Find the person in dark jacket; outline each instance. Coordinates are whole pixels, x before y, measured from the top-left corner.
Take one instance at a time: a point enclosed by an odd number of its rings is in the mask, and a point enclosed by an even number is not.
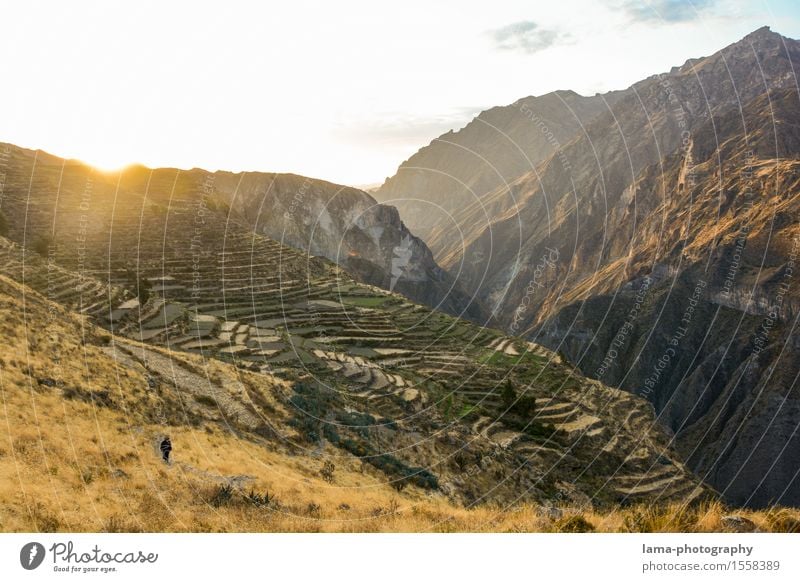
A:
[[[168,464],[169,462],[169,457],[172,450],[172,445],[169,437],[167,435],[162,441],[160,445],[160,449],[164,462]]]

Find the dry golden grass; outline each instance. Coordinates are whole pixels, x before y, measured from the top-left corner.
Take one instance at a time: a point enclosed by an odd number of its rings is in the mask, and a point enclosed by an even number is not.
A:
[[[409,487],[398,494],[372,467],[330,448],[317,457],[286,443],[250,440],[238,437],[218,423],[160,425],[147,422],[140,410],[158,404],[143,378],[117,363],[101,349],[104,332],[30,294],[21,302],[23,288],[0,277],[0,332],[4,339],[0,366],[0,531],[156,531],[393,532],[719,531],[725,528],[722,518],[729,511],[717,502],[686,510],[678,506],[633,508],[602,511],[570,508],[548,511],[526,505],[509,509],[483,506],[472,510],[451,504],[444,495]],[[762,512],[736,511],[764,531],[799,531],[800,511],[776,509]],[[115,406],[66,397],[63,387],[75,387],[88,391],[113,390]],[[162,462],[155,447],[157,436],[168,432],[175,447],[171,466]],[[249,477],[226,496],[225,479],[243,475]],[[331,483],[320,472],[326,459],[335,462]],[[58,377],[61,388],[39,384],[38,379]]]
[[[324,460],[303,455],[291,456],[213,429],[170,426],[168,430],[175,445],[175,463],[168,467],[158,457],[151,440],[165,428],[158,426],[131,426],[120,412],[11,384],[3,374],[1,421],[5,438],[0,446],[0,531],[214,531],[349,532],[540,532],[627,531],[692,532],[725,531],[721,518],[729,512],[718,502],[687,509],[677,506],[632,508],[603,511],[562,508],[561,515],[525,505],[511,510],[487,507],[467,509],[450,504],[443,496],[426,494],[410,487],[398,494],[353,458],[335,457],[334,483],[327,483],[319,473]],[[736,511],[764,531],[796,531],[800,526],[800,514],[794,510],[778,509],[769,511]],[[222,483],[214,475],[235,476],[245,474],[253,478],[218,507],[213,503]],[[272,500],[262,507],[245,498],[251,490]]]

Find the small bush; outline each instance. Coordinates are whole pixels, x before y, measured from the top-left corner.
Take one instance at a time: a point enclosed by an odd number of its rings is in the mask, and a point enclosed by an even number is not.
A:
[[[624,531],[645,533],[662,532],[684,532],[695,531],[696,521],[696,515],[691,509],[683,506],[678,507],[672,506],[642,506],[633,508],[625,516],[623,526]]]
[[[509,408],[513,405],[517,398],[516,391],[514,386],[510,379],[504,385],[501,394],[501,399],[505,407]]]
[[[394,480],[390,482],[390,486],[397,492],[401,492],[405,489],[409,482],[408,477],[402,477]]]
[[[328,483],[333,483],[334,479],[335,464],[329,460],[324,463],[320,473],[324,481]]]
[[[504,406],[509,412],[516,414],[524,418],[531,417],[534,413],[536,408],[535,399],[532,395],[524,395],[518,397],[517,392],[511,380],[508,380],[504,385],[501,394],[501,399]]]
[[[89,485],[93,482],[95,477],[94,472],[91,468],[85,468],[81,473],[81,479],[85,485]]]
[[[558,521],[557,524],[558,531],[565,533],[586,533],[594,531],[596,528],[581,515],[571,515],[573,516],[566,517]]]
[[[195,401],[201,404],[212,407],[217,407],[217,402],[213,397],[203,394],[194,396]]]
[[[325,438],[330,442],[335,445],[339,445],[341,438],[338,432],[334,426],[330,424],[326,424],[323,428],[323,434]]]
[[[31,246],[32,249],[38,254],[43,257],[47,257],[50,247],[52,243],[52,239],[48,236],[44,235],[40,235],[35,238]]]
[[[465,471],[469,464],[469,460],[466,455],[462,452],[457,452],[453,457],[453,461],[457,468],[461,471]]]
[[[43,533],[51,533],[56,532],[60,529],[62,524],[58,518],[42,504],[38,503],[31,508],[30,513],[32,519],[36,530]]]
[[[355,411],[351,412],[337,412],[335,417],[338,423],[357,432],[362,438],[369,438],[369,427],[376,424],[376,420],[372,415]]]
[[[346,450],[354,455],[358,457],[366,457],[369,452],[366,445],[362,442],[351,439],[345,439],[341,441],[341,446]]]
[[[350,439],[345,439],[340,443],[343,448],[393,478],[391,482],[393,487],[399,491],[409,483],[424,489],[438,489],[438,480],[434,474],[421,467],[410,467],[393,455],[383,454],[376,454],[368,444]]]
[[[230,504],[233,498],[233,487],[229,484],[224,484],[216,488],[208,502],[215,507],[221,507]]]
[[[62,390],[63,397],[69,400],[79,400],[83,402],[89,403],[99,407],[114,407],[114,402],[108,390],[86,391],[81,388],[67,387]]]
[[[535,397],[528,395],[519,398],[515,403],[512,408],[514,412],[524,417],[529,417],[533,415],[536,409]]]
[[[252,490],[247,494],[245,495],[245,499],[252,505],[260,508],[269,506],[274,500],[268,491],[262,494]]]
[[[294,409],[295,417],[288,423],[298,430],[308,442],[318,443],[321,437],[321,433],[324,428],[319,419],[326,418],[333,403],[337,400],[337,396],[332,389],[322,384],[314,382],[299,382],[293,386],[295,394],[290,398],[290,403]]]
[[[104,522],[101,531],[105,533],[140,533],[143,531],[136,525],[132,524],[124,519],[124,518],[117,515],[112,515]]]
[[[783,509],[769,511],[767,514],[767,521],[771,532],[782,533],[800,533],[800,520],[799,520]]]

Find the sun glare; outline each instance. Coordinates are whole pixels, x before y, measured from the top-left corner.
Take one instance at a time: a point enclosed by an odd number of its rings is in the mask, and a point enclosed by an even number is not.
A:
[[[101,173],[108,174],[114,174],[122,171],[131,166],[135,165],[135,162],[118,160],[109,158],[110,159],[80,159],[81,162],[93,168]]]

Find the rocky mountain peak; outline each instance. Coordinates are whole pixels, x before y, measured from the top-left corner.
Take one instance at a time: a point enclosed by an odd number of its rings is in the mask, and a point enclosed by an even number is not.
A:
[[[439,143],[414,158],[416,170],[402,169],[379,192],[410,200],[399,208],[404,219],[421,234],[445,268],[458,269],[463,287],[483,300],[506,330],[562,351],[587,374],[649,398],[691,465],[731,502],[754,505],[800,502],[800,489],[792,483],[800,455],[783,453],[780,472],[768,467],[790,437],[774,427],[798,425],[800,402],[763,371],[778,370],[782,379],[798,372],[800,360],[780,347],[798,342],[787,323],[759,332],[771,310],[786,321],[799,309],[796,290],[786,297],[777,285],[796,253],[796,218],[800,202],[797,71],[800,61],[800,43],[763,27],[709,56],[691,59],[666,74],[655,74],[616,94],[587,98],[562,92],[521,99],[512,106],[489,110],[495,117],[508,116],[502,135],[491,128],[462,129],[461,152]],[[690,324],[681,336],[679,350],[667,344],[688,305],[693,306]],[[419,199],[450,205],[446,217],[419,212]],[[504,138],[509,135],[524,148],[528,163],[508,164],[517,154]],[[676,353],[665,370],[658,369],[659,358],[672,348]],[[440,175],[459,177],[469,190],[438,179]],[[759,361],[745,366],[756,345]],[[633,323],[623,319],[627,313],[639,314]],[[773,407],[782,399],[792,400],[789,406]],[[585,109],[564,105],[570,99]]]
[[[741,42],[749,41],[750,42],[762,42],[772,40],[786,40],[786,37],[784,37],[778,33],[772,31],[769,25],[765,25],[755,30],[744,37]]]

